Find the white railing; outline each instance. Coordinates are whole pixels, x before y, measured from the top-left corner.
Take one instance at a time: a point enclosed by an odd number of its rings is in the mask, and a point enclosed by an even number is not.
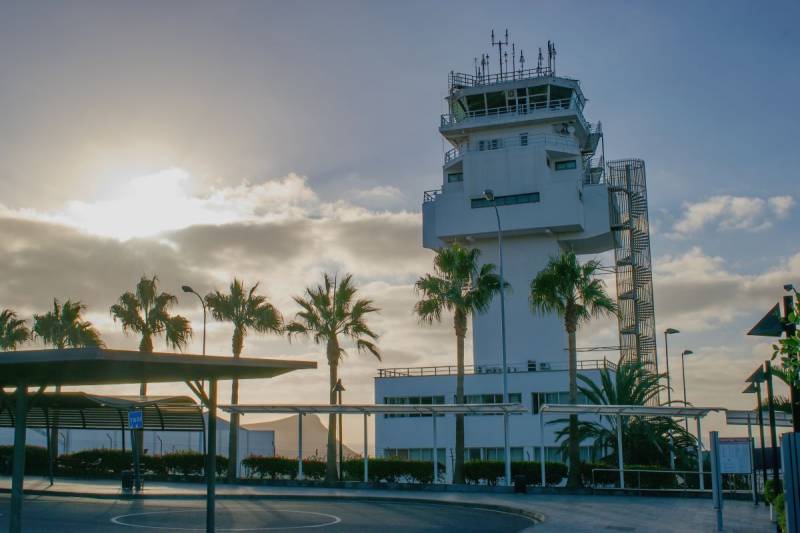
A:
[[[410,377],[455,375],[457,371],[456,365],[442,365],[436,366],[393,368],[379,369],[379,377]],[[521,365],[509,365],[508,369],[509,373],[564,371],[568,370],[568,363],[564,363],[532,362]],[[606,359],[595,359],[591,360],[577,360],[577,370],[598,370],[606,368],[616,370],[616,364]],[[502,374],[502,365],[465,365],[464,370],[466,375],[481,374]]]
[[[529,69],[515,69],[493,74],[471,74],[451,72],[449,76],[449,82],[450,88],[475,87],[520,80],[531,79],[542,77],[555,76],[555,69],[548,67],[538,67]],[[560,76],[560,78],[577,81],[571,78],[567,78]]]
[[[489,140],[479,141],[460,146],[449,150],[445,153],[444,162],[446,164],[457,159],[468,152],[485,151],[489,151],[512,148],[522,148],[535,145],[544,145],[561,148],[577,152],[579,151],[578,143],[571,137],[564,135],[539,133],[523,136],[519,135],[515,136]]]
[[[437,190],[432,190],[424,191],[423,198],[423,203],[426,203],[435,201],[437,197],[441,194],[441,189],[435,189]]]
[[[524,105],[516,105],[499,107],[482,110],[469,111],[458,115],[447,113],[441,115],[441,126],[450,126],[474,120],[480,121],[490,119],[507,116],[522,116],[542,111],[550,111],[574,109],[580,114],[582,110],[576,97],[573,96],[570,98],[551,100],[548,102],[535,102]],[[581,116],[582,121],[585,122]]]

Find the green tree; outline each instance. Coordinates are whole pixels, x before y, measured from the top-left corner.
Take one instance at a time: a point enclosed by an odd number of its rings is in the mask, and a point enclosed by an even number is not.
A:
[[[17,314],[12,309],[2,309],[0,312],[0,350],[7,351],[16,350],[19,345],[31,339],[31,331],[27,326],[25,320],[17,318]]]
[[[494,265],[490,263],[479,265],[478,261],[480,253],[479,249],[468,249],[456,243],[448,247],[439,249],[434,259],[434,273],[425,275],[416,281],[415,288],[420,298],[414,308],[414,312],[422,323],[430,324],[434,321],[440,322],[443,311],[452,312],[456,341],[457,380],[456,385],[456,404],[464,404],[464,341],[467,330],[467,319],[475,312],[483,313],[488,309],[495,294],[499,293],[501,285],[499,276],[494,272]],[[456,432],[454,482],[464,484],[464,416],[460,413],[456,418]]]
[[[568,338],[569,366],[568,364],[570,404],[577,404],[577,361],[576,334],[578,327],[592,318],[615,313],[616,307],[613,301],[606,292],[604,282],[596,277],[600,265],[598,261],[592,260],[581,265],[573,251],[567,251],[556,257],[552,257],[544,269],[540,271],[532,281],[530,288],[530,303],[533,311],[544,314],[556,314],[563,319]],[[576,487],[581,484],[580,469],[580,439],[577,415],[570,415],[569,464],[568,486]]]
[[[376,343],[378,335],[370,329],[366,321],[367,315],[379,311],[370,299],[356,299],[357,289],[352,280],[352,275],[348,274],[338,283],[329,274],[323,274],[323,283],[313,287],[308,287],[304,296],[297,296],[293,299],[302,309],[296,313],[294,320],[285,327],[291,339],[299,335],[311,337],[316,344],[326,346],[326,355],[329,367],[329,399],[331,405],[336,405],[337,397],[334,388],[338,379],[338,368],[346,352],[341,344],[341,340],[350,340],[355,346],[358,352],[368,352],[380,360],[380,353]],[[331,481],[337,479],[336,458],[336,416],[330,413],[328,426],[326,480]]]
[[[186,346],[192,335],[192,329],[189,320],[180,315],[171,315],[170,310],[178,301],[174,295],[164,292],[159,293],[157,276],[150,278],[142,276],[133,292],[128,291],[121,295],[117,303],[111,306],[110,313],[115,322],[120,321],[125,334],[134,333],[141,336],[139,351],[149,353],[153,353],[153,338],[163,334],[167,345],[175,349],[181,350]],[[143,382],[140,386],[140,395],[145,396],[147,392],[147,384]]]
[[[240,280],[234,279],[230,286],[230,292],[226,294],[216,291],[207,295],[205,299],[213,317],[219,321],[227,321],[233,323],[232,348],[233,358],[238,359],[243,351],[244,339],[249,330],[264,333],[272,332],[278,334],[282,333],[283,323],[282,315],[264,296],[256,294],[259,284],[255,283],[248,291]],[[230,482],[235,481],[238,456],[238,439],[239,417],[238,413],[233,413],[230,420],[229,443],[229,464],[233,466],[228,469],[227,477]],[[235,378],[232,382],[231,404],[238,405],[238,395],[239,383]]]
[[[631,464],[658,466],[670,466],[670,449],[674,454],[678,463],[689,469],[692,458],[688,450],[696,444],[692,435],[685,431],[682,425],[669,417],[653,417],[632,416],[623,418],[622,431],[624,462]],[[579,389],[589,403],[595,405],[645,405],[658,398],[659,393],[667,389],[660,381],[666,377],[649,372],[641,364],[620,362],[613,373],[606,368],[601,370],[597,383],[583,374],[576,376],[582,383]],[[601,422],[580,421],[578,433],[582,439],[593,439],[593,447],[601,456],[601,461],[611,464],[617,464],[617,415],[601,416]],[[570,431],[568,424],[556,433],[557,440],[563,441],[562,448],[568,448]],[[563,419],[550,422],[554,424],[567,424],[568,420]]]
[[[79,301],[68,300],[61,304],[54,298],[52,311],[40,315],[34,314],[33,335],[45,344],[59,349],[89,347],[103,347],[104,345],[99,332],[90,321],[83,319],[83,313],[87,307]],[[50,457],[51,466],[57,452],[58,440],[58,418],[55,417],[52,426],[50,442],[51,449],[54,453]],[[56,384],[56,393],[61,393],[61,386]]]

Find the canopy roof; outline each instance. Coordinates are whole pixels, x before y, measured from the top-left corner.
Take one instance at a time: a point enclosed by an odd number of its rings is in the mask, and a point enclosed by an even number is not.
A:
[[[94,429],[115,430],[128,429],[127,411],[139,410],[143,411],[143,424],[145,430],[178,431],[204,431],[204,421],[201,409],[192,398],[185,396],[104,396],[88,394],[80,392],[28,394],[29,407],[26,422],[29,428],[47,428],[57,419],[59,428],[68,429]],[[0,394],[0,427],[14,427],[15,423],[14,417],[16,401],[13,394]]]
[[[712,411],[726,411],[722,407],[694,407],[684,406],[678,407],[668,406],[612,405],[551,405],[547,404],[540,407],[540,412],[551,414],[585,414],[635,416],[678,416],[701,417],[705,416]]]
[[[167,353],[148,353],[100,348],[77,348],[5,352],[0,355],[0,387],[15,386],[22,381],[30,386],[51,385],[87,385],[168,382],[216,379],[220,380],[235,379],[270,378],[293,370],[317,368],[316,362],[253,358],[239,358]]]
[[[756,410],[728,410],[726,413],[726,423],[729,425],[740,425],[757,424],[757,419],[758,415]],[[792,421],[791,414],[780,411],[775,411],[775,425],[778,427],[792,427]],[[769,415],[768,410],[762,410],[762,420],[767,423]]]
[[[472,413],[491,414],[500,414],[504,413],[517,414],[526,413],[527,409],[521,404],[512,404],[427,404],[423,405],[395,404],[358,404],[336,405],[325,404],[293,405],[278,404],[274,405],[220,405],[220,409],[227,412],[245,414],[266,413],[339,414],[439,414],[468,414]]]

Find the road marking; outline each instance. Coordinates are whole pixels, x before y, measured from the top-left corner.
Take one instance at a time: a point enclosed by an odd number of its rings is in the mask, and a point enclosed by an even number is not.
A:
[[[294,526],[267,527],[245,528],[235,528],[227,529],[217,528],[216,531],[240,532],[279,530],[302,529],[319,528],[334,525],[341,522],[341,518],[331,514],[317,512],[280,509],[275,509],[275,511],[320,516],[331,520],[325,523],[308,525]],[[124,522],[123,519],[133,517],[152,515],[176,513],[197,512],[203,509],[196,509],[157,511],[134,513],[119,516],[111,518],[111,523],[121,526],[161,530],[166,529],[180,531],[205,531],[205,528],[188,528],[163,526],[152,526],[128,523]]]

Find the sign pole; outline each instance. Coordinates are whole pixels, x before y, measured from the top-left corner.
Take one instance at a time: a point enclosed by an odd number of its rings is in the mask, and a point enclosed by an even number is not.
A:
[[[721,486],[722,484],[722,478],[720,469],[719,454],[719,438],[717,430],[710,432],[711,454],[712,486],[712,496],[713,506],[716,511],[717,530],[722,532],[723,526],[723,498]]]

